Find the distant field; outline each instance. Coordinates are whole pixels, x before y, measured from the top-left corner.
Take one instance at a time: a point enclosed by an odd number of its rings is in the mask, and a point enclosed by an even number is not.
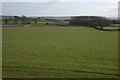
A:
[[[107,26],[102,28],[104,29],[112,29],[110,30],[115,29],[120,29],[119,26],[115,27],[109,26],[111,27]],[[102,27],[97,26],[97,28],[101,28]]]
[[[104,27],[104,29],[120,29],[119,27]]]
[[[91,28],[85,27],[35,27],[34,25],[30,25],[34,27],[29,27],[29,25],[25,27],[3,27],[3,78],[117,78],[118,70],[118,41],[118,34],[117,32],[113,32],[101,31]]]

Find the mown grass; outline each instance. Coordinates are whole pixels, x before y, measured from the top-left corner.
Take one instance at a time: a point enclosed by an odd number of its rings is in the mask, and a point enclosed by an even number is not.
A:
[[[116,32],[98,31],[98,30],[86,27],[38,27],[32,26],[34,27],[3,27],[3,78],[108,78],[106,77],[113,78],[117,78],[118,70],[118,33]]]

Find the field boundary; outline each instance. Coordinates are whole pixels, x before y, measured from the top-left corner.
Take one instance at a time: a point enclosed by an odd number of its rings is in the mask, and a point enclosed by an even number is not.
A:
[[[98,30],[107,31],[120,31],[120,29],[103,29],[95,27],[92,27]]]

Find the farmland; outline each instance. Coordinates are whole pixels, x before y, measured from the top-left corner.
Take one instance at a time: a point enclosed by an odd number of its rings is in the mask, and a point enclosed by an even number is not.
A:
[[[57,27],[52,27],[52,25],[48,25],[43,27],[38,27],[39,25],[35,24],[37,25],[31,24],[33,25],[24,25],[24,27],[20,25],[13,27],[3,27],[3,55],[3,78],[117,78],[118,70],[118,32],[115,32],[101,31],[88,27],[68,26]]]

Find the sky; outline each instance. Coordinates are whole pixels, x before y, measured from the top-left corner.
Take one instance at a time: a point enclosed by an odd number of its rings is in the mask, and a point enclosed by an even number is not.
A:
[[[4,1],[2,0],[2,15],[14,15],[12,16],[16,15],[21,16],[19,15],[32,16],[100,16],[113,17],[117,17],[118,15],[118,4],[119,0],[33,0],[35,1],[31,0],[23,0],[25,1],[21,0],[4,0]]]

